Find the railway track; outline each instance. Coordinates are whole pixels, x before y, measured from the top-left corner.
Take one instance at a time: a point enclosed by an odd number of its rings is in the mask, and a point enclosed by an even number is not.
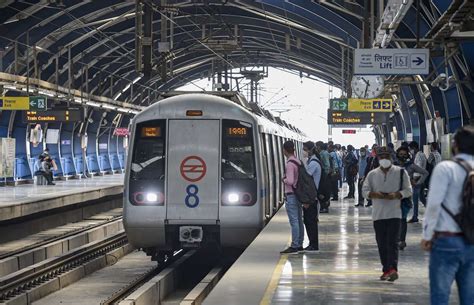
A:
[[[0,278],[0,303],[6,303],[12,299],[24,296],[28,293],[28,303],[35,301],[34,296],[40,297],[45,295],[42,293],[37,293],[31,292],[51,282],[80,267],[105,257],[109,253],[120,248],[127,246],[127,239],[124,231],[102,240],[93,242],[70,251],[61,256],[48,259],[36,264]]]
[[[60,240],[80,234],[88,231],[117,221],[121,221],[123,217],[121,216],[113,216],[113,217],[104,221],[100,222],[96,224],[87,225],[67,232],[50,237],[34,243],[27,246],[21,247],[13,250],[0,253],[0,260],[11,257],[12,256],[19,255],[26,252],[55,242]]]

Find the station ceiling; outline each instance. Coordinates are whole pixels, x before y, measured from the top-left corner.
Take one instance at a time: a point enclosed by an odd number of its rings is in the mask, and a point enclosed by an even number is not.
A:
[[[195,0],[141,1],[143,5],[152,7],[153,45],[153,72],[148,78],[135,70],[136,1],[72,1],[64,0],[16,1],[2,0],[0,4],[0,53],[2,60],[2,71],[17,75],[25,75],[28,67],[32,76],[51,82],[130,103],[146,105],[156,91],[172,90],[193,80],[209,76],[213,72],[252,66],[274,66],[301,72],[305,76],[319,79],[337,87],[347,88],[352,69],[353,50],[358,47],[370,47],[366,36],[370,21],[370,5],[374,2],[373,12],[379,13],[378,0]],[[398,27],[388,48],[416,47],[415,38],[419,32],[419,46],[432,48],[432,75],[392,80],[395,94],[400,103],[400,112],[394,120],[394,125],[404,133],[411,133],[423,140],[426,135],[425,120],[440,115],[445,118],[447,132],[469,122],[474,109],[471,73],[474,63],[474,44],[471,37],[453,38],[453,33],[460,28],[449,27],[449,22],[473,23],[472,0],[415,0]],[[447,69],[450,75],[455,75],[458,82],[445,91],[429,86],[430,81]],[[167,20],[168,43],[172,41],[168,52],[160,52],[158,46],[163,17]],[[159,70],[165,61],[168,68],[165,80]],[[220,41],[236,40],[236,45],[218,45]],[[413,112],[410,108],[410,100],[415,100]],[[448,50],[448,60],[443,60]]]

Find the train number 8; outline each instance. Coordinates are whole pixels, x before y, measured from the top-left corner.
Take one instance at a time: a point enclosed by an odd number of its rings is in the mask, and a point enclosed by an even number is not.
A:
[[[186,206],[190,208],[194,208],[198,206],[199,204],[199,198],[197,195],[199,191],[198,187],[196,185],[192,184],[190,185],[188,185],[186,189],[187,197],[186,195],[185,202]]]

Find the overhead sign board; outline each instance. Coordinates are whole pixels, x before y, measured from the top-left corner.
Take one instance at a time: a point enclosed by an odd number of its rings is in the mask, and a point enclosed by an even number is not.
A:
[[[429,74],[429,49],[403,49],[397,48],[395,49],[355,49],[354,56],[354,74],[364,75],[375,75],[379,74],[386,75],[406,75]]]
[[[389,117],[387,113],[360,112],[356,112],[336,111],[328,109],[328,124],[333,125],[342,125],[340,124],[349,125],[364,125],[379,124],[386,123]]]
[[[118,127],[120,128],[115,128],[113,135],[116,136],[127,136],[129,135],[129,131],[128,128],[122,127]]]
[[[10,97],[4,96],[0,98],[0,110],[47,110],[47,97],[41,96],[19,97]]]
[[[330,109],[337,111],[362,112],[392,112],[393,102],[391,99],[373,99],[345,98],[340,99],[330,99]]]
[[[80,109],[71,109],[67,110],[59,110],[37,111],[25,111],[24,113],[23,122],[28,123],[51,122],[76,122],[84,120],[82,115],[83,111]]]

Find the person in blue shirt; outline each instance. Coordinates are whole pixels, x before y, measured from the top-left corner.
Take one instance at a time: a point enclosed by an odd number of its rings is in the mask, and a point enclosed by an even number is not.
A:
[[[361,147],[359,151],[360,156],[359,159],[359,165],[358,176],[359,174],[358,181],[358,204],[354,206],[359,207],[363,207],[364,205],[364,198],[362,192],[362,188],[365,176],[365,171],[367,164],[367,160],[368,156],[367,155],[367,151],[365,147]]]
[[[334,169],[332,174],[331,177],[331,193],[332,197],[331,201],[332,200],[338,201],[339,183],[340,177],[342,169],[342,160],[336,150],[336,146],[332,145],[328,147],[330,156],[331,157]]]
[[[318,224],[318,220],[319,202],[315,202],[314,204],[303,204],[303,211],[304,225],[305,225],[309,241],[309,245],[303,250],[306,252],[314,252],[319,251]],[[315,146],[313,142],[309,141],[303,144],[303,155],[307,158],[307,162],[305,166],[307,173],[312,176],[317,190],[319,186],[322,172],[321,161],[317,156],[315,150]]]

